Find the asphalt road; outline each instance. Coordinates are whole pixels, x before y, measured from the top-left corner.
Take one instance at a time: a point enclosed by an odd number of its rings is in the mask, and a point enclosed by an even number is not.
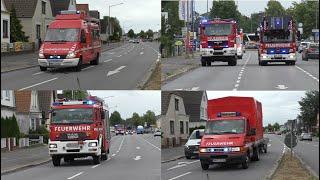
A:
[[[311,169],[315,173],[319,176],[319,139],[311,141],[298,141],[297,146],[293,148],[294,153],[300,157],[304,163],[308,165]],[[282,141],[284,140],[284,136],[278,136],[276,137]]]
[[[90,65],[86,65],[81,72],[74,72],[71,68],[55,69],[49,69],[49,71],[41,72],[38,66],[36,67],[3,73],[1,73],[1,87],[4,89],[12,89],[23,90],[27,89],[40,90],[65,89],[107,89],[120,90],[137,89],[137,85],[144,79],[146,74],[150,68],[152,64],[156,62],[159,58],[159,52],[158,54],[159,44],[157,43],[143,42],[138,44],[127,43],[117,48],[102,53],[100,59],[100,63],[98,66]]]
[[[214,62],[211,67],[199,67],[173,80],[168,82],[162,86],[162,90],[319,90],[319,59],[311,59],[308,61],[301,61],[301,54],[298,54],[298,60],[295,66],[289,66],[282,63],[272,63],[267,66],[258,66],[258,56],[257,51],[251,50],[245,53],[242,59],[238,60],[238,66],[227,66],[227,62]]]
[[[93,165],[91,158],[80,159],[76,159],[74,163],[70,164],[66,164],[63,162],[60,167],[54,167],[51,162],[43,165],[1,176],[1,179],[6,180],[40,180],[47,179],[45,180],[72,179],[80,180],[97,179],[120,180],[128,179],[133,180],[160,180],[160,161],[161,157],[160,148],[160,137],[153,137],[153,134],[116,136],[112,138],[111,145],[111,151],[107,161],[102,161],[101,165]]]
[[[282,142],[274,135],[265,135],[265,137],[268,137],[270,141],[268,146],[268,150],[267,154],[262,153],[260,157],[260,161],[250,162],[248,169],[243,169],[238,165],[211,165],[208,170],[204,171],[201,167],[199,160],[195,159],[188,160],[184,159],[179,160],[161,164],[161,180],[172,180],[176,179],[191,180],[211,180],[220,179],[225,180],[230,179],[245,180],[249,179],[254,180],[260,180],[265,178],[270,172],[283,152],[284,146]]]

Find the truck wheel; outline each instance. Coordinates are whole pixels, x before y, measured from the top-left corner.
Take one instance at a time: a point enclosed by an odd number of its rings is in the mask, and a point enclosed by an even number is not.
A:
[[[108,155],[109,154],[105,153],[101,155],[101,160],[103,160],[103,161],[108,159]]]
[[[187,154],[185,154],[186,159],[191,159],[191,156]]]
[[[80,57],[78,64],[75,68],[75,71],[80,72],[82,68],[82,60]]]
[[[46,71],[47,69],[47,67],[40,66],[40,70],[42,71]]]
[[[211,66],[211,61],[210,60],[206,60],[206,64],[207,66]]]
[[[208,170],[209,168],[209,164],[202,162],[201,161],[201,166],[203,170]]]
[[[233,58],[232,60],[228,61],[228,66],[236,66],[237,64],[237,58]]]
[[[52,156],[52,161],[54,166],[60,166],[61,158],[56,156]]]
[[[263,149],[265,154],[266,152],[267,154],[267,144],[263,146],[265,147]]]
[[[252,159],[254,161],[259,161],[260,159],[259,148],[254,148]]]
[[[295,65],[296,62],[294,60],[291,64],[291,65]]]
[[[93,65],[98,65],[99,63],[99,57],[100,57],[98,53],[97,56],[94,60],[90,61],[90,64]]]
[[[242,56],[237,56],[238,59],[242,59],[243,56],[241,55]]]
[[[243,164],[241,164],[243,169],[247,169],[249,165],[249,155],[247,155],[245,161],[241,163]]]
[[[101,156],[98,156],[94,155],[93,158],[93,162],[96,166],[96,164],[100,164],[101,160]]]
[[[66,163],[70,163],[74,161],[74,158],[72,157],[64,157],[64,162]]]

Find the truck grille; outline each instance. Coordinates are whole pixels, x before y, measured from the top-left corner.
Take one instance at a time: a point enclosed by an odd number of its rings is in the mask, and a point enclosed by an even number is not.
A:
[[[228,46],[228,41],[208,41],[208,46],[213,47],[213,49],[218,50],[222,50],[223,48]]]
[[[66,55],[44,55],[46,59],[65,59],[66,57]]]
[[[220,159],[225,159],[229,157],[226,155],[214,155],[212,156],[211,157],[211,158]]]
[[[87,136],[86,137],[86,133],[82,132],[77,132],[79,133],[62,133],[58,139],[56,140],[63,140],[61,141],[66,140],[64,141],[69,140],[85,140]]]

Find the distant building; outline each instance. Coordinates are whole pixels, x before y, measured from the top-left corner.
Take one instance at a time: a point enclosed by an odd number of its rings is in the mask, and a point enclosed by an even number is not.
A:
[[[162,143],[162,147],[167,147],[178,146],[184,144],[187,140],[189,132],[189,117],[186,113],[186,109],[185,108],[183,99],[177,91],[162,91],[161,94],[161,100],[162,98],[161,105],[161,127],[163,134]]]
[[[51,5],[52,9],[52,14],[54,17],[60,13],[60,11],[67,10],[76,10],[76,0],[50,0]]]
[[[96,10],[89,10],[89,16],[95,18],[99,20],[100,18],[100,12]]]
[[[38,44],[40,40],[44,40],[48,25],[54,20],[52,13],[51,4],[49,0],[4,0],[5,5],[10,11],[12,7],[14,7],[16,11],[17,17],[21,22],[22,27],[23,26],[22,30],[26,33],[24,34],[29,37],[29,42],[33,42],[36,43],[36,47],[38,47]]]
[[[5,46],[8,44],[2,44],[5,43],[10,43],[10,15],[9,10],[6,6],[4,2],[4,0],[1,0],[1,46]]]
[[[87,4],[76,4],[76,9],[80,11],[81,12],[85,12],[87,15],[89,12],[89,5]]]
[[[14,92],[11,90],[1,90],[1,117],[5,118],[6,117],[13,117],[11,116],[15,115],[15,99]]]
[[[161,115],[157,115],[156,118],[156,128],[160,129],[161,127]]]

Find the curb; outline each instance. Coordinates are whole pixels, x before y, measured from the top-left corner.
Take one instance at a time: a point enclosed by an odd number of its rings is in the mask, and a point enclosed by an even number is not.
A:
[[[39,65],[37,64],[35,65],[26,66],[21,68],[16,68],[2,71],[1,69],[1,73],[6,73],[14,71],[26,69],[36,67]],[[125,44],[121,44],[120,46],[116,46],[111,48],[108,48],[102,51],[101,49],[101,53],[102,52],[108,51],[122,46]]]
[[[317,179],[319,179],[319,177],[313,169],[312,171],[312,168],[308,165],[295,153],[292,154],[299,160],[299,161],[308,172]]]
[[[152,76],[153,73],[157,66],[158,65],[160,65],[160,57],[158,54],[158,59],[151,65],[147,72],[142,79],[136,86],[136,89],[140,89],[140,90],[145,88],[146,85],[149,81]]]
[[[194,65],[181,71],[180,70],[174,74],[171,75],[166,78],[165,78],[161,81],[162,85],[168,83],[166,82],[171,81],[178,77],[179,76],[185,73],[190,72],[190,71],[195,69],[199,67],[199,65],[197,64]]]
[[[172,159],[161,161],[161,163],[165,163],[178,160],[179,159],[181,159],[185,157],[184,155],[182,156],[178,156]]]
[[[38,166],[44,164],[45,164],[51,161],[51,158],[44,160],[36,163],[28,164],[17,167],[16,167],[12,169],[1,171],[1,176],[4,175],[15,172],[20,170],[25,169],[32,167]]]

